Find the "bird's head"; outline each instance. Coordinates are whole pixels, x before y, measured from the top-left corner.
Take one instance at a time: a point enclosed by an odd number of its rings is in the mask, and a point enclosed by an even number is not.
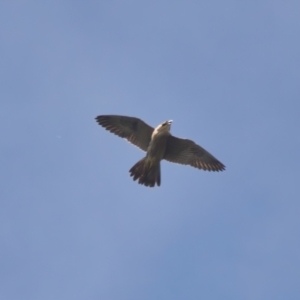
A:
[[[166,121],[157,126],[154,131],[155,134],[165,133],[169,133],[170,131],[171,126],[172,122],[172,120],[168,120],[170,121]]]

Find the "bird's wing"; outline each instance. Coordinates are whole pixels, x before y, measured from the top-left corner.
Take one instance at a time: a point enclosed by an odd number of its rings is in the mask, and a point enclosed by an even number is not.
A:
[[[147,151],[148,146],[150,142],[152,133],[154,129],[140,119],[133,117],[122,116],[114,115],[102,115],[95,118],[97,122],[107,130],[119,136],[120,137],[125,138],[130,142],[145,151]]]
[[[191,140],[178,138],[170,135],[167,142],[164,158],[165,159],[171,162],[178,163],[186,165],[190,165],[196,168],[211,171],[221,171],[225,170],[225,166],[207,151],[192,141]]]

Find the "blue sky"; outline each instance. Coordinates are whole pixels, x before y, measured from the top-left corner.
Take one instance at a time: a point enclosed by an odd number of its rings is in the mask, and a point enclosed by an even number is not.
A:
[[[299,164],[300,62],[300,2],[296,1],[134,1],[2,1],[0,5],[0,131],[1,135],[0,206],[0,299],[110,299],[173,299],[300,299],[300,220]],[[226,165],[226,172],[211,173],[162,161],[162,186],[152,189],[139,185],[130,178],[128,169],[144,155],[142,151],[99,127],[93,118],[102,114],[117,114],[140,117],[153,127],[168,119],[174,120],[171,130],[175,136],[193,139]]]

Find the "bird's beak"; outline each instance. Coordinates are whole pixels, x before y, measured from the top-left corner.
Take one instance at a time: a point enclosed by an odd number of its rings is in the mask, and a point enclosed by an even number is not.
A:
[[[169,125],[171,125],[173,121],[174,120],[171,120],[167,121]]]

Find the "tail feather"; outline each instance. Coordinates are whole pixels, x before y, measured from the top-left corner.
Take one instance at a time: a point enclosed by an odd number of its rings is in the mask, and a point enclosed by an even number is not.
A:
[[[160,162],[155,162],[151,161],[145,157],[139,161],[129,170],[130,174],[133,178],[133,180],[137,180],[138,178],[138,183],[146,186],[153,187],[155,186],[155,182],[159,187],[161,182],[160,169]]]

